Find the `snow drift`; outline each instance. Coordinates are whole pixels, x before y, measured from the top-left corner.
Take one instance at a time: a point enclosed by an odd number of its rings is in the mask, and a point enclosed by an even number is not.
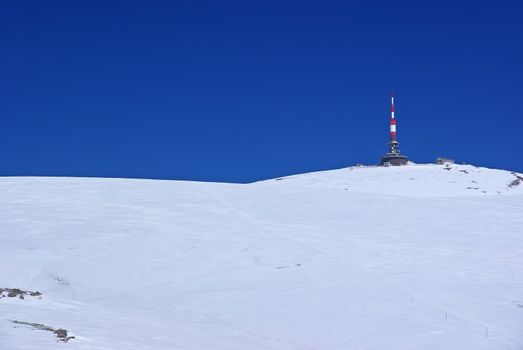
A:
[[[0,178],[0,289],[5,290],[0,298],[0,349],[239,349],[521,349],[523,345],[523,185],[517,181],[520,174],[470,166],[411,165],[402,168],[356,167],[293,176],[249,184],[232,184],[173,181],[78,178]],[[60,331],[71,339],[66,342],[54,331]]]

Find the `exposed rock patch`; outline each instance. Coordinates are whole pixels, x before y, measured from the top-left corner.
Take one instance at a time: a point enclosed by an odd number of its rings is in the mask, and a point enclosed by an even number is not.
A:
[[[11,322],[18,325],[23,325],[32,327],[32,329],[42,330],[47,331],[53,332],[58,339],[58,341],[60,341],[66,343],[70,340],[76,338],[73,336],[68,336],[68,331],[64,329],[55,329],[49,326],[37,323],[23,322],[25,321],[10,320],[10,323]]]
[[[511,188],[515,187],[523,183],[523,176],[521,176],[516,173],[512,172],[511,174],[515,176],[517,178],[511,182],[508,186],[510,188]]]
[[[6,298],[4,297],[12,298],[16,298],[23,299],[28,296],[40,298],[42,294],[38,291],[29,291],[23,290],[16,288],[0,288],[0,298]]]

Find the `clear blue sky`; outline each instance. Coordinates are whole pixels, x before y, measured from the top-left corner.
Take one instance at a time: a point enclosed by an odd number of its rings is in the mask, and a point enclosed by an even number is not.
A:
[[[1,44],[0,67],[0,175],[43,175],[129,177],[245,182],[300,172],[341,167],[357,163],[374,164],[385,152],[388,139],[389,93],[395,90],[399,140],[403,152],[416,162],[430,162],[442,154],[470,164],[523,171],[523,1],[189,1],[1,1],[0,22]]]

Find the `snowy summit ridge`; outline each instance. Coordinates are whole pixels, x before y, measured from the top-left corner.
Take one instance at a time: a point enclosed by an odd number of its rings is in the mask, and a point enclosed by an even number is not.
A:
[[[456,164],[448,165],[410,165],[402,167],[356,167],[291,176],[248,184],[233,184],[174,181],[83,178],[0,177],[0,256],[0,349],[101,349],[105,350],[186,349],[246,350],[255,349],[521,349],[523,345],[523,234],[523,176],[517,173]]]
[[[447,165],[427,164],[411,164],[407,166],[393,167],[369,166],[357,166],[335,170],[321,171],[273,179],[277,181],[285,181],[285,185],[296,186],[306,186],[328,188],[332,189],[341,188],[362,193],[369,193],[414,196],[441,196],[445,197],[466,196],[473,196],[485,194],[503,194],[520,193],[516,184],[510,185],[523,175],[518,173],[468,165],[451,164]]]

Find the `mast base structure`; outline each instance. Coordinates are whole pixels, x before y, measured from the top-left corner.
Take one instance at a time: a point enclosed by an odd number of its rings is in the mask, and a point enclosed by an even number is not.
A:
[[[398,154],[387,154],[381,158],[381,162],[380,165],[383,166],[400,166],[407,165],[408,163],[408,159],[406,156]]]
[[[386,155],[381,158],[381,162],[380,165],[385,166],[398,166],[407,165],[408,161],[408,157],[404,155],[400,154],[399,147],[399,142],[398,142],[394,140],[389,143],[389,151]]]

